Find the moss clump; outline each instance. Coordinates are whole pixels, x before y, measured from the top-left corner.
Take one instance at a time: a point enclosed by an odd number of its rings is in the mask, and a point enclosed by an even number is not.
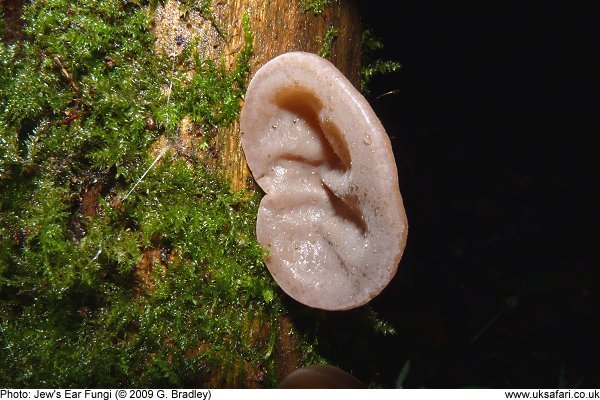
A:
[[[174,145],[148,173],[128,198],[124,197],[155,159],[151,151],[162,137],[174,143],[184,115],[206,131],[229,124],[237,118],[246,84],[252,41],[247,17],[245,21],[246,43],[233,70],[199,56],[192,47],[176,58],[155,53],[151,30],[152,6],[142,1],[48,0],[30,2],[24,11],[24,29],[29,39],[13,45],[0,44],[0,289],[0,387],[185,386],[271,386],[275,384],[275,347],[282,308],[279,292],[262,263],[263,252],[253,236],[258,199],[254,192],[231,192],[227,183],[204,166],[197,151],[180,158]],[[308,358],[318,362],[309,345],[303,344]]]
[[[369,93],[369,85],[373,77],[379,74],[385,74],[397,71],[401,68],[401,64],[396,61],[389,60],[385,60],[375,57],[375,53],[384,47],[383,42],[375,35],[371,29],[365,29],[362,34],[361,53],[361,65],[360,78],[361,76],[360,91],[367,96]]]
[[[240,369],[240,360],[269,372],[268,346],[255,346],[242,342],[246,326],[254,317],[279,313],[272,281],[262,269],[262,251],[253,238],[253,220],[247,216],[255,214],[258,198],[242,193],[230,193],[226,185],[202,167],[191,169],[183,162],[167,155],[139,186],[139,192],[122,204],[116,199],[100,201],[95,216],[81,219],[86,233],[78,240],[71,230],[70,188],[57,186],[46,174],[33,180],[26,200],[29,205],[13,209],[19,188],[13,184],[4,194],[11,204],[3,204],[2,227],[2,303],[3,349],[2,382],[14,386],[148,386],[197,385],[215,379],[215,371]],[[217,383],[232,384],[224,372]],[[266,375],[264,385],[274,378]]]
[[[303,10],[307,12],[311,12],[315,15],[320,15],[328,5],[330,5],[335,0],[303,0],[300,4]]]
[[[319,52],[319,56],[326,58],[330,55],[333,43],[333,42],[337,37],[339,33],[338,29],[337,29],[332,26],[330,26],[324,35],[321,48]]]
[[[369,308],[341,314],[313,311],[286,300],[262,264],[263,252],[253,236],[259,195],[251,191],[231,192],[227,182],[203,164],[203,148],[209,147],[211,129],[222,129],[237,119],[246,83],[253,42],[247,16],[244,20],[245,46],[238,52],[236,65],[229,71],[222,63],[201,58],[192,42],[176,56],[153,50],[156,41],[151,29],[156,1],[39,0],[28,3],[23,13],[26,40],[10,45],[0,42],[0,324],[0,387],[62,387],[273,386],[281,375],[302,364],[324,362],[324,355],[349,370],[355,365],[372,365],[371,335],[392,333],[393,328],[378,320]],[[182,121],[190,121],[206,134],[182,150]],[[187,7],[201,13],[209,22],[210,1],[186,1]]]

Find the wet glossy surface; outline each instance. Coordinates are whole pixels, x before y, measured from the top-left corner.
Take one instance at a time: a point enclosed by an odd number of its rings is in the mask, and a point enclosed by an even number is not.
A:
[[[295,52],[279,56],[261,68],[250,83],[241,116],[242,145],[250,168],[257,182],[265,192],[257,218],[257,235],[259,242],[271,252],[266,263],[275,280],[293,298],[312,307],[327,309],[349,309],[366,303],[383,289],[394,275],[406,241],[407,223],[398,186],[396,166],[387,134],[366,101],[331,63],[313,54]]]

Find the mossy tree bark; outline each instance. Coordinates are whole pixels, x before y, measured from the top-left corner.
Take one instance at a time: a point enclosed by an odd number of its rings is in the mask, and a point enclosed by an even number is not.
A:
[[[247,64],[238,62],[248,43],[243,21],[248,21],[253,38],[249,76],[272,57],[287,51],[300,50],[324,54],[358,87],[361,38],[360,20],[354,0],[311,0],[328,5],[319,14],[305,9],[303,0],[154,1],[149,12],[146,2],[44,1],[25,2],[24,11],[5,0],[0,0],[3,17],[0,59],[7,67],[0,70],[0,146],[0,270],[5,297],[0,296],[1,343],[0,356],[10,361],[0,367],[0,384],[55,382],[54,386],[137,385],[228,387],[261,387],[275,384],[288,373],[304,364],[325,361],[295,322],[312,313],[304,308],[294,316],[294,304],[275,294],[275,284],[261,264],[263,253],[253,235],[257,196],[250,194],[250,200],[232,192],[200,164],[203,157],[213,169],[228,177],[234,190],[253,185],[239,142],[239,126],[236,119]],[[11,293],[24,293],[24,312],[15,313]],[[90,369],[107,371],[93,378],[81,372]],[[373,325],[364,312],[358,319]],[[206,102],[200,111],[188,106]],[[36,371],[23,380],[22,371]],[[86,360],[82,363],[68,363],[69,359]],[[234,82],[234,91],[222,84]],[[47,324],[49,314],[57,324]],[[233,73],[222,72],[222,64]]]
[[[221,63],[230,71],[235,68],[238,55],[245,45],[244,18],[249,22],[252,38],[253,55],[250,62],[250,78],[264,64],[275,56],[290,51],[306,51],[322,55],[336,65],[355,86],[359,87],[360,56],[362,31],[357,6],[354,0],[343,0],[332,2],[320,1],[327,5],[319,12],[309,11],[306,0],[231,0],[214,2],[211,8],[203,11],[188,11],[183,3],[171,0],[155,9],[154,30],[157,37],[156,46],[158,51],[164,51],[171,56],[175,56],[185,50],[188,45],[193,45],[202,58]],[[205,128],[201,131],[184,119],[179,127],[179,142],[185,146],[194,146],[194,140],[203,135],[210,135],[209,144],[203,158],[212,169],[222,174],[230,181],[233,190],[253,187],[253,180],[247,166],[241,146],[238,120],[224,127]],[[267,323],[254,320],[249,323],[248,332],[249,339],[256,342],[268,340],[276,332],[276,337],[273,355],[277,380],[304,364],[305,358],[299,345],[301,336],[288,316],[284,314]],[[243,371],[241,382],[232,376],[236,373],[224,372],[208,377],[209,382],[217,386],[254,386],[253,377],[257,373],[254,368],[247,366],[236,366]]]
[[[179,3],[173,1],[164,6],[171,9],[162,14],[162,18],[166,18],[167,25],[162,22],[163,37],[168,36],[161,45],[171,51],[176,51],[177,41],[181,42],[182,36],[189,35],[191,40],[198,40],[198,48],[202,56],[208,59],[221,60],[230,68],[235,64],[237,53],[244,45],[243,18],[247,13],[252,31],[254,55],[250,65],[250,77],[265,63],[277,55],[290,51],[306,51],[323,55],[341,70],[348,79],[358,88],[359,82],[361,27],[357,6],[354,0],[346,0],[331,2],[319,14],[308,10],[304,0],[229,0],[215,2],[208,16],[179,18],[182,13]],[[240,144],[239,126],[237,122],[230,127],[211,132],[211,140],[209,164],[215,169],[223,172],[230,179],[233,190],[253,185]],[[169,14],[176,16],[175,20],[168,18]]]

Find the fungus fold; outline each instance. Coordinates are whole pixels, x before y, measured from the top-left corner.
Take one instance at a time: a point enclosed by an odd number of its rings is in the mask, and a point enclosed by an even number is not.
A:
[[[316,55],[302,52],[289,52],[274,58],[259,69],[250,82],[240,116],[241,141],[248,165],[256,181],[265,193],[260,205],[256,226],[257,239],[269,252],[265,262],[274,279],[285,292],[298,301],[311,307],[329,310],[343,310],[362,306],[382,291],[394,276],[406,243],[407,221],[399,188],[396,166],[389,138],[379,120],[366,100],[332,63]]]

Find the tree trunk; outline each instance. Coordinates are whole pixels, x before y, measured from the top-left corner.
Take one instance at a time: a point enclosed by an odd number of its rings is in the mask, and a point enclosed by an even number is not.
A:
[[[253,39],[254,55],[251,62],[250,77],[265,63],[281,53],[297,50],[318,53],[326,46],[326,33],[334,28],[336,33],[326,57],[357,87],[359,83],[361,25],[355,0],[343,0],[332,2],[318,15],[303,8],[304,0],[222,0],[214,3],[209,15],[188,16],[182,21],[180,17],[183,11],[180,4],[175,1],[168,2],[162,14],[158,13],[158,18],[166,19],[169,28],[164,30],[171,41],[176,40],[178,35],[182,30],[191,33],[192,38],[199,38],[199,48],[201,55],[209,59],[224,61],[228,68],[232,68],[239,50],[244,47],[244,35],[242,24],[244,14],[248,13]],[[253,185],[240,144],[239,124],[235,122],[232,126],[212,133],[211,147],[212,155],[208,162],[211,167],[224,173],[230,181],[233,189],[239,189]]]
[[[66,34],[75,36],[92,48],[92,34],[77,35],[78,27],[97,23],[89,19],[90,13],[101,12],[95,3],[86,2],[82,7],[77,2],[32,2],[29,16],[21,20],[23,0],[0,0],[0,11],[4,29],[3,39],[9,42],[30,41],[25,54],[35,61],[29,64],[9,60],[12,69],[6,69],[11,80],[0,79],[0,94],[10,93],[20,99],[13,108],[17,109],[16,115],[23,110],[31,114],[23,124],[16,116],[1,121],[18,120],[1,132],[9,138],[8,144],[19,143],[19,146],[8,147],[17,154],[30,145],[24,142],[31,136],[39,139],[40,150],[45,143],[53,143],[48,156],[30,156],[35,161],[23,161],[15,155],[12,163],[0,162],[0,173],[6,164],[10,173],[0,174],[3,183],[9,183],[10,200],[0,204],[0,211],[9,210],[5,219],[0,218],[0,232],[5,240],[0,240],[0,263],[13,266],[0,272],[8,274],[7,282],[29,282],[18,274],[30,274],[43,283],[31,283],[25,292],[38,293],[41,300],[33,305],[37,311],[51,314],[57,306],[53,289],[57,284],[48,277],[60,276],[62,290],[72,290],[68,293],[81,293],[81,289],[95,294],[66,303],[75,317],[65,319],[66,326],[87,330],[96,325],[99,337],[108,342],[91,345],[95,340],[80,342],[93,347],[94,351],[110,350],[105,357],[117,356],[130,348],[121,345],[121,337],[136,337],[135,332],[141,330],[137,312],[142,313],[145,307],[155,307],[156,303],[143,302],[144,295],[150,298],[154,289],[154,272],[171,270],[174,273],[168,277],[161,272],[157,283],[162,278],[170,285],[178,271],[188,267],[186,262],[178,263],[175,259],[188,257],[177,245],[188,241],[188,233],[181,227],[180,217],[171,215],[167,219],[178,226],[172,229],[177,233],[165,239],[154,223],[146,231],[140,222],[145,215],[160,213],[165,209],[157,206],[153,213],[145,214],[144,195],[140,194],[137,203],[131,200],[123,206],[130,192],[134,191],[138,182],[153,180],[144,173],[123,198],[126,188],[117,185],[113,165],[108,160],[103,168],[84,171],[91,163],[86,156],[67,156],[59,163],[64,148],[78,152],[105,145],[104,141],[93,136],[93,145],[73,144],[66,140],[63,148],[52,134],[72,134],[72,130],[91,127],[104,135],[104,125],[98,117],[92,118],[96,102],[112,95],[112,81],[100,73],[91,79],[92,71],[113,71],[115,60],[99,51],[99,58],[94,60],[70,49],[68,45],[60,54],[44,53],[50,42],[55,43]],[[239,53],[245,46],[243,19],[247,14],[253,36],[254,56],[251,58],[250,76],[270,59],[289,50],[301,50],[321,54],[325,48],[329,58],[356,85],[359,83],[361,32],[360,21],[354,0],[335,0],[318,14],[303,9],[304,0],[215,0],[211,6],[211,1],[193,1],[197,5],[191,9],[183,5],[191,0],[149,2],[157,5],[148,15],[154,15],[151,25],[156,35],[156,50],[166,51],[172,57],[174,71],[194,74],[196,71],[182,71],[184,63],[175,65],[176,58],[191,42],[197,45],[202,58],[225,64],[232,71]],[[194,382],[196,378],[200,387],[261,387],[272,383],[271,374],[277,381],[305,363],[315,361],[317,353],[305,352],[308,344],[287,311],[295,306],[286,307],[286,313],[274,307],[265,311],[264,315],[249,312],[239,303],[239,314],[232,314],[243,326],[228,336],[223,327],[224,340],[218,339],[225,350],[213,345],[214,354],[227,354],[220,365],[204,366],[201,375],[190,375],[189,370],[165,367],[163,378],[160,371],[161,354],[140,354],[131,360],[159,360],[147,368],[139,368],[142,374],[153,372],[139,379],[157,379],[156,382]],[[235,190],[253,185],[240,144],[239,124],[236,121],[227,127],[204,128],[192,126],[191,117],[183,117],[178,121],[179,134],[173,150],[175,156],[199,153],[198,138],[209,134],[209,149],[200,151],[212,169],[226,176]],[[187,354],[191,358],[211,348],[212,338],[198,340],[196,336],[167,334],[164,338],[158,329],[140,339],[142,343],[159,343],[165,352],[177,348],[180,351],[186,338]],[[58,22],[69,19],[75,22],[50,28],[48,41],[32,40],[24,34],[21,24],[28,19],[30,28],[35,14],[53,11],[51,14]],[[124,335],[119,337],[119,346],[109,350],[113,333],[101,327],[105,319],[88,320],[97,311],[101,317],[104,312],[104,303],[127,315],[131,323],[117,322]],[[18,337],[23,347],[15,346],[26,354],[30,349],[36,356],[32,362],[22,357],[11,357],[18,361],[9,365],[25,366],[27,370],[36,369],[36,362],[52,354],[37,354],[38,349],[46,349],[43,344],[52,334],[39,335],[30,345],[28,338]],[[126,151],[120,145],[134,146],[138,142],[128,141],[128,132],[140,132],[139,126],[128,131],[127,126],[131,124],[118,110],[112,116],[114,125],[120,127],[118,144],[106,144],[106,148],[116,154]],[[57,98],[68,98],[75,93],[73,108],[62,109],[62,105],[50,105],[35,92],[49,88],[58,93]],[[145,101],[147,80],[128,97],[130,87],[114,88],[123,99],[120,105]],[[114,15],[147,11],[139,8],[135,1],[113,2],[107,7],[113,11],[113,17],[121,23],[127,19],[114,17]],[[71,264],[44,255],[38,240],[39,232],[61,232],[45,240],[52,249],[69,249],[69,252],[51,250],[61,260],[68,260]],[[166,132],[153,145],[150,152],[154,166],[169,145]],[[159,135],[154,119],[158,114],[141,115],[139,122],[155,137]],[[220,316],[217,303],[199,300],[197,308],[210,307],[210,314],[216,320],[228,321],[229,315]],[[135,303],[132,313],[124,311],[120,293],[140,293],[131,301]],[[210,286],[215,278],[211,269],[221,265],[207,263],[206,273],[196,278]],[[59,345],[65,354],[79,354],[76,339]],[[163,315],[176,315],[175,325],[188,326],[187,314],[176,310]],[[73,78],[73,67],[84,58],[91,63],[79,72],[80,82]],[[81,92],[92,93],[84,113],[79,111]],[[132,57],[153,57],[145,38],[143,51],[134,51]],[[140,36],[148,27],[128,20],[128,27]],[[172,87],[161,82],[160,92],[168,104]],[[74,276],[85,270],[90,280],[70,278],[71,275],[62,271],[77,271]],[[126,376],[136,369],[136,365],[119,367],[120,376]],[[240,268],[241,277],[254,285],[258,280]],[[111,280],[110,286],[115,285],[120,288],[113,293],[104,289],[103,280]],[[40,207],[36,199],[33,203],[38,205],[29,209],[29,199],[42,198],[48,206]],[[250,358],[248,352],[237,352],[237,346],[261,353],[260,358],[253,353]],[[70,331],[58,323],[54,330],[58,336]],[[261,301],[271,302],[274,295],[266,289]],[[186,364],[175,358],[166,358],[166,364],[173,362],[177,367]],[[22,100],[29,92],[35,106],[28,106]],[[190,292],[173,292],[172,298],[185,298]],[[107,365],[104,355],[94,356],[87,361],[100,360]],[[29,91],[8,91],[6,88],[26,87]],[[55,182],[47,171],[60,171]],[[249,238],[243,235],[235,236],[237,244]],[[187,211],[196,210],[196,204],[182,206]],[[40,276],[35,271],[58,271]],[[20,184],[20,176],[26,176],[28,184]],[[121,235],[127,235],[127,244],[121,244]],[[197,321],[191,324],[192,329],[203,326]],[[332,38],[331,31],[338,34],[330,43],[325,39]],[[8,253],[27,254],[23,259]],[[156,190],[162,197],[168,190]],[[312,311],[300,308],[305,316]],[[37,173],[45,176],[37,183]],[[129,162],[139,155],[128,155]],[[23,322],[30,329],[30,318]],[[133,73],[124,75],[134,81]],[[123,273],[120,259],[125,259]],[[47,370],[39,368],[41,377]],[[51,216],[38,217],[37,212]],[[229,232],[226,226],[224,235],[238,232]],[[96,78],[104,83],[96,86]],[[173,321],[157,321],[166,325]],[[118,62],[127,62],[128,55]],[[30,80],[34,83],[29,87],[25,83]],[[260,298],[257,294],[245,298]],[[203,3],[211,8],[201,9]],[[14,270],[18,278],[11,278]],[[13,78],[20,84],[12,85]],[[118,46],[105,46],[110,50]],[[58,371],[62,366],[51,367]],[[159,205],[169,205],[160,200]],[[107,212],[97,212],[100,207]],[[0,103],[9,97],[0,98]],[[34,26],[36,32],[42,28]],[[159,89],[151,92],[155,96]],[[240,265],[254,264],[239,262]],[[197,197],[189,197],[199,202]]]
[[[253,56],[250,63],[250,78],[264,64],[275,56],[290,51],[304,51],[320,54],[327,47],[327,57],[358,88],[359,82],[361,39],[362,32],[358,10],[355,0],[342,0],[334,1],[317,14],[303,8],[304,0],[223,0],[213,3],[211,10],[203,14],[191,12],[186,14],[180,2],[170,0],[156,10],[155,29],[157,36],[157,47],[173,54],[182,51],[182,46],[177,43],[198,41],[197,47],[202,57],[224,63],[229,70],[233,70],[237,56],[244,47],[245,41],[243,18],[247,12],[253,37]],[[184,119],[180,128],[180,141],[186,146],[194,146],[189,134],[211,134],[210,149],[205,160],[211,168],[223,174],[230,180],[232,189],[236,190],[254,186],[241,146],[238,120],[226,128],[214,128],[212,132],[199,132]],[[256,330],[258,337],[253,340],[267,340],[273,329],[278,332],[274,354],[276,376],[279,380],[302,365],[303,356],[299,351],[300,335],[287,315],[282,315],[274,327],[269,323]],[[252,386],[251,378],[254,374],[252,368],[243,367],[245,382],[231,381],[229,375],[214,375],[210,384],[232,386]],[[336,34],[329,47],[326,41],[327,33],[334,30]]]

